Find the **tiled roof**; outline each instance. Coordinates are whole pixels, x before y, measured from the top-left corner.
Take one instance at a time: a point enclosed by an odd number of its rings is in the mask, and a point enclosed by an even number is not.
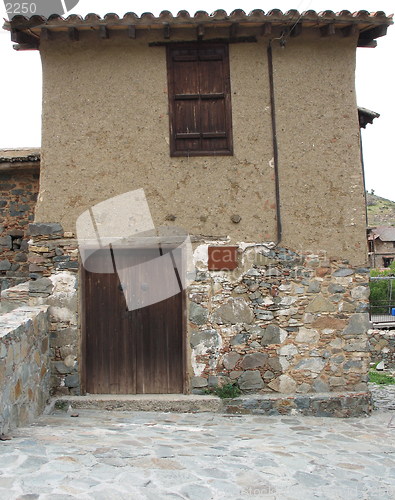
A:
[[[385,226],[379,226],[371,230],[374,235],[374,237],[378,237],[381,241],[386,242],[390,242],[394,241],[395,243],[395,227]]]
[[[319,12],[308,10],[301,13],[296,10],[290,10],[284,13],[278,9],[273,9],[267,12],[259,9],[254,10],[247,14],[241,9],[237,9],[229,14],[223,10],[217,10],[211,14],[204,11],[198,11],[193,15],[182,9],[175,17],[168,11],[162,11],[157,17],[150,13],[145,13],[140,16],[128,11],[122,18],[113,13],[108,13],[102,18],[96,14],[92,13],[85,16],[71,15],[66,18],[53,14],[47,18],[35,15],[29,18],[20,15],[14,16],[11,21],[6,21],[4,28],[25,34],[24,36],[14,37],[14,41],[23,44],[36,43],[38,49],[39,40],[43,29],[47,37],[49,31],[66,31],[72,28],[76,30],[91,30],[96,28],[104,30],[131,29],[134,34],[134,29],[161,28],[192,28],[197,26],[210,27],[227,27],[255,28],[265,25],[275,28],[283,28],[287,27],[296,33],[295,24],[300,28],[320,28],[323,36],[333,35],[336,30],[341,30],[344,36],[354,33],[353,29],[359,30],[359,46],[372,46],[372,42],[375,38],[385,35],[386,27],[393,23],[393,15],[387,16],[383,11],[371,12],[361,10],[354,13],[344,10],[337,13],[330,10]],[[103,31],[103,37],[108,37],[108,33]]]
[[[40,161],[40,149],[36,148],[32,149],[28,148],[22,148],[18,149],[14,149],[0,150],[0,163],[31,163]]]
[[[293,22],[297,20],[303,22],[313,21],[319,23],[324,23],[328,21],[343,21],[367,24],[373,24],[392,23],[393,15],[387,16],[383,11],[371,12],[363,10],[352,13],[346,9],[336,13],[330,10],[319,12],[308,10],[301,13],[293,9],[284,13],[279,9],[272,9],[266,13],[262,10],[256,9],[247,14],[241,9],[236,9],[229,14],[224,10],[220,9],[210,14],[205,11],[198,11],[192,16],[186,10],[182,10],[174,17],[170,11],[164,10],[156,18],[151,12],[143,13],[140,17],[131,11],[120,17],[114,13],[107,13],[102,19],[99,15],[92,13],[88,14],[84,17],[77,15],[71,15],[65,18],[55,13],[47,18],[39,16],[26,17],[18,15],[12,19],[12,23],[20,23],[39,22],[43,24],[89,24],[96,22],[103,24],[120,24],[124,23],[149,24],[168,22],[181,24],[186,23],[192,23],[226,21],[250,22],[259,21],[289,21]]]

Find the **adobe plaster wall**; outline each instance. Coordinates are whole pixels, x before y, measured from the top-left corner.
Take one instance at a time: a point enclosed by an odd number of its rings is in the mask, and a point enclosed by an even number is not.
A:
[[[347,258],[352,262],[359,264],[366,261],[366,230],[364,189],[360,156],[360,142],[355,87],[355,40],[340,38],[314,38],[305,36],[290,42],[285,49],[274,47],[277,128],[279,145],[282,218],[284,227],[282,244],[298,251],[324,249],[332,256]]]
[[[176,216],[174,223],[195,235],[229,237],[231,243],[269,241],[276,240],[275,195],[269,86],[266,50],[267,39],[259,38],[258,43],[230,44],[230,52],[234,153],[233,157],[170,158],[166,62],[165,47],[149,47],[148,42],[157,39],[154,33],[147,39],[128,40],[124,34],[112,34],[109,40],[99,40],[93,35],[82,33],[80,42],[72,42],[59,33],[54,40],[43,41],[41,48],[44,76],[43,127],[41,188],[35,220],[39,222],[60,222],[66,231],[74,231],[76,217],[89,207],[112,196],[131,190],[144,188],[156,227],[167,223],[166,216]],[[284,232],[283,245],[294,250],[327,251],[329,256],[347,259],[357,266],[366,262],[363,186],[359,153],[359,136],[354,84],[356,39],[339,37],[322,38],[308,33],[290,40],[285,49],[274,46],[274,72],[277,118],[282,219]],[[234,224],[230,217],[236,214],[242,218],[240,224]]]
[[[149,47],[146,41],[132,41],[115,36],[105,43],[80,42],[76,44],[63,43],[43,44],[42,53],[44,73],[43,146],[42,186],[36,216],[36,221],[59,221],[66,230],[73,230],[76,217],[93,204],[129,190],[144,188],[156,227],[165,224],[166,215],[176,215],[175,223],[194,234],[219,235],[233,234],[234,238],[248,240],[254,235],[254,239],[271,239],[275,237],[273,168],[268,164],[272,156],[269,98],[265,50],[262,44],[236,44],[230,48],[233,124],[235,156],[228,157],[170,158],[166,61],[165,47]],[[236,213],[242,217],[242,224],[234,225],[229,218]],[[256,74],[250,79],[252,66]]]

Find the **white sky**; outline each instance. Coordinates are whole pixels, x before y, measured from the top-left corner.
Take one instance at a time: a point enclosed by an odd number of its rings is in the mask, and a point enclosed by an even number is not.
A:
[[[363,141],[367,190],[374,189],[376,194],[390,199],[395,200],[394,122],[395,116],[395,71],[394,67],[395,53],[395,26],[391,26],[386,37],[378,38],[378,45],[375,49],[363,48],[357,50],[357,69],[356,82],[358,105],[378,112],[382,115],[363,131]],[[35,51],[17,52],[13,50],[9,32],[0,29],[0,56],[2,72],[0,87],[1,122],[0,148],[36,147],[41,145],[41,66],[39,53]],[[223,0],[219,1],[205,0],[145,0],[143,9],[138,8],[129,0],[80,0],[78,5],[69,13],[85,15],[92,11],[102,16],[108,12],[115,12],[120,15],[133,10],[137,15],[149,11],[157,15],[162,10],[169,10],[175,15],[182,8],[192,13],[198,10],[205,10],[210,13],[221,7],[229,13],[236,8],[243,8],[247,13],[256,8],[267,11],[273,8],[279,8],[284,12],[290,9],[304,10],[313,9],[317,11],[328,10],[338,11],[347,9],[353,12],[361,9],[372,11],[382,10],[389,14],[395,12],[395,2],[390,0],[272,0],[264,2],[249,0]],[[0,16],[6,18],[4,3],[0,0]]]

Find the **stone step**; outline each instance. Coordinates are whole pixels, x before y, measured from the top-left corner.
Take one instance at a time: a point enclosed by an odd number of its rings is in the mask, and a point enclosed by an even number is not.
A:
[[[223,399],[210,395],[189,395],[171,394],[137,395],[104,395],[62,396],[52,400],[45,413],[50,413],[55,409],[61,410],[98,409],[113,411],[137,411],[190,413],[201,412],[218,412],[230,414],[262,414],[275,416],[284,415],[298,415],[324,417],[357,417],[370,414],[373,408],[371,392],[364,392],[315,393],[303,394],[282,394],[278,393],[262,394],[250,394],[231,399]]]
[[[147,395],[117,395],[105,394],[103,395],[65,396],[55,398],[51,404],[51,408],[63,409],[67,409],[71,406],[72,409],[102,409],[116,411],[141,411],[174,412],[186,413],[197,412],[219,412],[222,408],[222,400],[216,396],[206,395],[161,394]]]

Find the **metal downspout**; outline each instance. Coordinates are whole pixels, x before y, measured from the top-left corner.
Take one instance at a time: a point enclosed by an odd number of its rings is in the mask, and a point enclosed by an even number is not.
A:
[[[275,99],[273,68],[273,59],[271,42],[270,40],[267,48],[268,68],[269,80],[270,94],[271,114],[272,132],[273,154],[275,181],[276,212],[277,234],[276,246],[282,241],[282,231],[281,210],[280,193],[279,170],[277,133],[276,124]]]

